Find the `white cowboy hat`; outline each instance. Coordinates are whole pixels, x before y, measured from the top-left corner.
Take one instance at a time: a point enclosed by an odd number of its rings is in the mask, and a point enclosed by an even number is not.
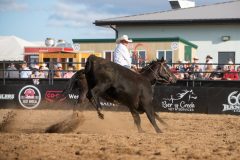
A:
[[[127,38],[129,37],[127,35],[123,35],[123,36],[118,38],[116,41],[117,44],[121,43],[119,42],[123,40],[127,42],[132,42],[132,40]]]

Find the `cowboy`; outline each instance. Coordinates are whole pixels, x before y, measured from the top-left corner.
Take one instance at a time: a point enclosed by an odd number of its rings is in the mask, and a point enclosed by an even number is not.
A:
[[[117,45],[114,52],[114,62],[129,69],[131,68],[131,56],[129,52],[127,47],[130,42],[131,42],[133,41],[129,39],[127,35],[123,35],[123,36],[117,39],[116,41]]]

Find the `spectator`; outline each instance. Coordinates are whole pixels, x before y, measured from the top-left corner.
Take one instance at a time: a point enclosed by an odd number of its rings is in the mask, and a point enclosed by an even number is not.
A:
[[[177,61],[178,65],[177,67],[176,65],[176,69],[178,72],[178,78],[180,79],[184,79],[184,75],[185,71],[184,65],[185,61],[183,61],[180,59]]]
[[[32,71],[27,67],[27,63],[25,61],[22,65],[20,73],[20,78],[30,78],[30,77],[32,73]]]
[[[184,66],[183,64],[184,71],[185,69],[184,74],[184,79],[190,79],[190,77],[193,72],[193,70],[192,69],[189,61],[185,61]]]
[[[65,73],[63,78],[70,78],[74,75],[74,71],[73,73],[74,67],[73,66],[69,66],[68,69],[69,70]]]
[[[206,58],[206,63],[208,64],[212,64],[213,63],[212,60],[213,58],[209,55],[207,55]]]
[[[240,78],[240,66],[237,67],[238,77]],[[239,79],[239,80],[240,80],[240,79]]]
[[[43,72],[41,73],[39,68],[39,70],[35,68],[34,67],[31,75],[30,77],[33,79],[33,84],[38,85],[40,84],[39,79],[39,78],[43,78],[44,76]]]
[[[54,78],[63,78],[62,64],[58,63],[56,67],[55,72]]]
[[[173,64],[173,65],[170,70],[171,70],[171,72],[175,75],[177,79],[183,79],[183,75],[181,78],[181,73],[179,71],[178,64],[174,63],[176,64]]]
[[[210,76],[213,71],[214,71],[213,66],[212,64],[207,64],[203,75],[203,78],[207,80],[210,79]]]
[[[193,59],[193,62],[191,66],[192,68],[193,71],[195,67],[195,65],[197,65],[199,59],[197,59],[199,58],[195,56]],[[198,67],[199,67],[199,66],[198,65]]]
[[[210,68],[208,66],[209,64],[213,64],[212,60],[213,58],[209,55],[206,56],[206,62],[205,60],[206,65],[204,67],[204,71],[208,68],[206,67]],[[212,67],[213,67],[213,66],[212,65]]]
[[[41,66],[40,67],[38,72],[39,72],[38,78],[47,78],[43,68],[45,67]]]
[[[235,70],[235,67],[232,61],[229,61],[228,65],[229,64],[227,67],[227,71],[225,71],[223,76],[223,80],[239,80],[238,72]]]
[[[195,65],[194,69],[193,78],[194,79],[199,80],[203,79],[203,75],[202,70],[199,66],[200,65]]]
[[[42,71],[43,71],[45,79],[46,78],[48,78],[49,72],[49,68],[48,68],[46,63],[44,63],[39,67],[42,67]]]
[[[5,73],[5,77],[8,78],[19,78],[19,72],[15,66],[15,65],[16,64],[12,63],[7,67],[6,71],[7,70]]]
[[[213,72],[211,74],[209,78],[212,80],[222,80],[223,76],[223,71],[221,67],[222,66],[217,66],[216,70]]]

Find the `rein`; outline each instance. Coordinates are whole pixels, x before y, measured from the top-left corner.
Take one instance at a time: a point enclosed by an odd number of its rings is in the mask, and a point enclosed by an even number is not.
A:
[[[164,81],[164,82],[168,83],[170,82],[160,76],[154,72],[154,70],[149,66],[145,66],[148,67],[150,69],[153,74],[153,76],[154,76],[156,80]],[[162,65],[161,63],[161,67],[162,66],[161,69],[162,69],[163,66]],[[159,71],[159,70],[160,69],[156,70]]]

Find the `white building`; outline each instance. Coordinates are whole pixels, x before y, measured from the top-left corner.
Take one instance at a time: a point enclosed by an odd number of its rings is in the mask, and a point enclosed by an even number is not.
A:
[[[183,38],[197,45],[198,47],[197,54],[200,59],[200,62],[205,62],[206,55],[210,54],[213,58],[213,63],[226,63],[231,58],[233,62],[240,63],[240,0],[214,4],[212,5],[202,6],[158,12],[143,14],[99,20],[94,21],[96,26],[108,26],[115,30],[117,37],[126,34],[131,38],[146,38],[177,37]]]

